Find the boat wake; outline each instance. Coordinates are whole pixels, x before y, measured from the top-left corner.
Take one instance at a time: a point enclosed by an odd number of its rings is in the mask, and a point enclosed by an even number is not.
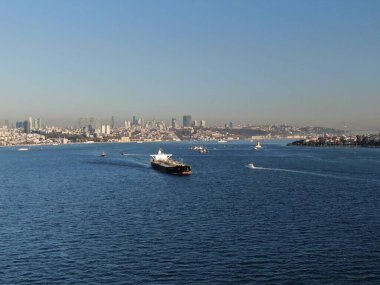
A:
[[[89,161],[86,163],[94,164],[109,165],[116,166],[120,166],[138,168],[149,168],[150,166],[149,164],[141,162],[142,161],[132,160],[124,160],[106,159],[108,160],[101,159],[103,160],[99,159],[97,160]]]
[[[310,171],[296,170],[291,169],[273,168],[260,167],[254,166],[256,167],[247,167],[255,170],[272,171],[286,172],[289,173],[300,174],[316,176],[321,177],[338,179],[347,180],[365,181],[369,181],[368,179],[356,178],[345,176],[330,174],[323,173]],[[371,179],[369,180],[375,183],[380,183],[380,180],[375,179]]]

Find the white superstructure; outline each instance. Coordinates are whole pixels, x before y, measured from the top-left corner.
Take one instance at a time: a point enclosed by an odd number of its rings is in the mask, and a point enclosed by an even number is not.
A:
[[[152,157],[152,160],[157,161],[166,161],[170,159],[172,155],[173,154],[164,154],[162,150],[163,149],[159,149],[157,154],[153,155],[149,155]]]
[[[257,150],[258,150],[262,148],[261,143],[260,145],[260,141],[257,141],[257,145],[254,147],[256,151]]]

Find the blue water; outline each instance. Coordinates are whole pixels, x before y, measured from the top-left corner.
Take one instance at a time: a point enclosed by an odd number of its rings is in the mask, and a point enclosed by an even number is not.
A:
[[[105,144],[33,147],[29,152],[20,152],[13,148],[0,148],[0,284],[380,284],[380,149],[350,148],[318,148],[286,147],[284,142],[266,142],[262,151],[250,151],[250,143],[206,144],[211,153],[204,155],[189,150],[191,143]],[[192,165],[193,175],[186,177],[176,177],[156,172],[149,167],[149,154],[156,152],[159,147]],[[244,166],[252,162],[259,168],[250,170]],[[98,156],[103,150],[110,154],[106,159]],[[121,156],[120,152],[128,152],[129,156]]]

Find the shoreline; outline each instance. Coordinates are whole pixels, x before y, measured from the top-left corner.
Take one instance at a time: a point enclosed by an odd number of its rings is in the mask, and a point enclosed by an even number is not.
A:
[[[249,139],[239,140],[230,140],[224,143],[220,143],[219,144],[217,140],[193,140],[171,141],[140,141],[118,142],[76,142],[64,144],[27,144],[5,145],[1,145],[0,148],[11,148],[30,147],[53,146],[59,146],[78,145],[82,145],[105,144],[132,144],[155,143],[213,143],[221,145],[229,144],[230,143],[241,142],[250,143],[258,141],[279,141],[290,140],[290,138],[266,138],[268,139],[253,140]]]

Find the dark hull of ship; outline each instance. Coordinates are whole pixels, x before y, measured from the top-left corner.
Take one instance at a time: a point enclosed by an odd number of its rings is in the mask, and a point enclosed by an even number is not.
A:
[[[192,173],[191,168],[189,165],[185,165],[183,164],[175,166],[171,166],[163,165],[159,163],[155,162],[151,162],[151,164],[152,168],[161,172],[174,175],[189,175]]]

